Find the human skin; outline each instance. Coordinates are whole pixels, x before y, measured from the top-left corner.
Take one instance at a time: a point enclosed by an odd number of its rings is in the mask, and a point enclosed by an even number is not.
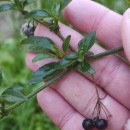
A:
[[[62,130],[83,130],[82,125],[82,121],[86,118],[90,118],[97,100],[95,88],[90,76],[81,74],[77,71],[73,71],[64,77],[56,83],[40,92],[37,96],[38,102],[42,109],[55,124]],[[130,17],[129,10],[122,16],[116,13],[101,5],[89,0],[72,0],[72,2],[65,8],[64,12],[64,16],[67,21],[74,26],[83,32],[88,33],[93,30],[97,31],[96,38],[106,46],[110,48],[118,47],[123,44],[125,52],[120,53],[123,57],[128,59],[130,62],[129,39],[130,30],[127,28],[130,27]],[[130,67],[113,55],[102,58],[96,61],[92,62],[92,66],[96,69],[96,74],[94,75],[98,87],[101,98],[107,95],[102,101],[110,113],[111,115],[108,122],[109,124],[107,130],[129,130],[129,120],[126,126],[127,121],[130,117],[130,100]],[[61,34],[65,37],[71,35],[71,44],[77,51],[77,45],[83,36],[77,32],[63,24],[59,23],[60,29]],[[35,36],[44,36],[48,37],[54,41],[57,46],[61,49],[62,43],[61,39],[47,28],[42,25],[38,25],[35,32]],[[58,59],[49,59],[34,63],[32,63],[32,59],[36,55],[32,53],[27,53],[26,59],[26,63],[30,70],[34,71],[41,66],[51,61],[54,61]],[[92,50],[95,54],[105,51],[104,49],[99,46],[95,44]],[[106,116],[102,110],[101,116],[106,120]]]

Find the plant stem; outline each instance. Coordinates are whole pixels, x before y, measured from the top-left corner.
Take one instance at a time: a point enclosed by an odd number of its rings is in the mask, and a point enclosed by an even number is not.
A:
[[[52,79],[44,84],[44,85],[40,87],[25,97],[28,99],[32,98],[34,96],[39,92],[44,89],[56,82],[56,81],[60,79],[64,76],[70,72],[74,69],[75,69],[77,65],[73,66],[72,68],[68,69],[65,71],[61,73],[57,76]],[[6,113],[8,113],[12,111],[19,106],[25,102],[27,101],[20,101],[22,102],[18,102],[8,108],[5,109]]]
[[[33,20],[41,24],[42,24],[42,25],[47,27],[47,25],[43,22],[40,21],[40,20],[33,18]]]
[[[107,56],[112,54],[117,53],[124,50],[122,46],[112,49],[110,49],[106,51],[93,56],[89,57],[86,58],[86,60],[90,62],[101,58],[105,56]]]

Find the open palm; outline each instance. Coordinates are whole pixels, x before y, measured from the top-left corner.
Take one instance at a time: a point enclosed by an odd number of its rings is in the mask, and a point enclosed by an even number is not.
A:
[[[53,85],[40,92],[37,96],[39,104],[44,111],[55,124],[62,130],[83,130],[82,125],[82,121],[86,118],[91,117],[95,104],[97,99],[94,85],[91,81],[91,77],[87,75],[83,75],[76,71],[73,71],[59,81]],[[130,116],[130,100],[130,67],[113,55],[111,55],[96,61],[92,63],[93,67],[95,68],[96,72],[95,76],[96,82],[99,88],[100,97],[102,98],[106,94],[108,95],[102,101],[103,103],[111,114],[112,115],[109,120],[109,124],[107,130],[125,130],[124,124],[125,125]],[[129,60],[130,58],[130,52],[128,49],[129,43],[127,42],[128,38],[128,31],[126,23],[126,14],[122,19],[122,16],[116,13],[101,5],[89,0],[73,0],[66,8],[64,12],[64,16],[68,22],[83,32],[87,33],[95,29],[97,33],[96,38],[106,46],[110,48],[118,47],[122,44],[122,40],[126,43],[124,47]],[[60,31],[64,37],[70,35],[72,36],[71,41],[73,47],[77,51],[77,44],[82,39],[82,35],[68,27],[60,23]],[[62,41],[59,37],[42,25],[38,25],[35,32],[35,36],[44,36],[48,37],[54,41],[59,48],[61,48]],[[26,57],[26,62],[28,67],[33,71],[34,71],[41,66],[55,59],[44,60],[41,62],[32,63],[32,59],[36,54],[28,53]],[[92,51],[96,54],[101,52],[105,50],[96,44],[92,47]],[[106,118],[105,113],[101,112],[102,117]],[[123,21],[122,24],[122,38],[121,37],[121,21]],[[126,59],[125,53],[123,51],[121,54]]]

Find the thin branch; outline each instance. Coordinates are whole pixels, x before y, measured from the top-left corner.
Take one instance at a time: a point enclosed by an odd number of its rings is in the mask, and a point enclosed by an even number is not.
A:
[[[105,56],[111,55],[112,54],[117,53],[124,50],[122,46],[112,49],[110,49],[106,51],[93,56],[86,58],[86,60],[90,62],[101,58]]]
[[[39,92],[44,89],[56,82],[56,81],[60,79],[64,76],[70,72],[74,69],[75,69],[77,65],[74,66],[74,67],[67,70],[61,73],[54,78],[47,82],[42,86],[37,89],[25,97],[28,99],[32,98],[34,96]],[[25,102],[27,101],[20,101],[22,102],[18,102],[8,108],[5,109],[6,113],[8,113],[12,111],[19,106]]]

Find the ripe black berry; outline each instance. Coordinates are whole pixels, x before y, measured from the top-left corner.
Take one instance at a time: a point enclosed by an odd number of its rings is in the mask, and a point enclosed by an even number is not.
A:
[[[106,129],[108,125],[108,124],[107,120],[103,119],[100,119],[96,120],[94,124],[97,129],[102,130]]]
[[[85,119],[82,124],[83,128],[86,130],[92,130],[94,128],[93,125],[93,120],[89,119]]]

